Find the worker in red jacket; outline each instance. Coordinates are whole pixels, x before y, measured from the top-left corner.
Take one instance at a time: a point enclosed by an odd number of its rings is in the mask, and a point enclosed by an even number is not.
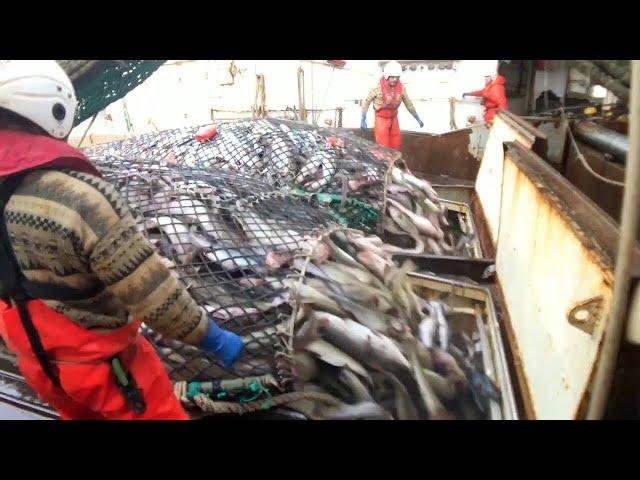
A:
[[[482,97],[482,103],[485,107],[484,120],[489,124],[491,124],[498,110],[508,108],[508,102],[505,89],[505,77],[499,74],[492,76],[489,75],[485,77],[485,82],[486,86],[480,90],[464,93],[462,98],[469,96]]]
[[[218,326],[190,295],[174,273],[168,269],[147,238],[138,231],[133,214],[113,186],[105,180],[82,152],[67,144],[77,105],[72,83],[56,61],[0,60],[0,337],[17,357],[19,369],[32,389],[65,419],[188,419],[155,348],[139,331],[142,322],[158,333],[215,354],[226,367],[236,362],[244,346],[241,337]]]
[[[392,61],[385,65],[383,76],[369,94],[362,104],[361,121],[361,126],[363,130],[367,128],[366,117],[369,107],[373,102],[375,113],[375,141],[380,145],[401,151],[401,134],[398,119],[398,111],[400,104],[404,103],[407,109],[417,121],[421,129],[424,125],[400,80],[402,69],[398,62]]]

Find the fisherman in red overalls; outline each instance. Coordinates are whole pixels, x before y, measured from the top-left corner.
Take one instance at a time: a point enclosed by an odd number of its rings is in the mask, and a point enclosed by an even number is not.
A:
[[[402,102],[417,121],[421,129],[424,125],[400,80],[402,70],[399,62],[391,61],[385,65],[383,76],[377,86],[372,89],[363,103],[362,108],[361,129],[367,129],[366,116],[370,104],[374,102],[375,120],[375,138],[377,143],[383,146],[401,150],[401,133],[397,116],[399,107]]]
[[[172,383],[154,347],[138,332],[142,321],[161,334],[215,353],[227,367],[235,362],[242,350],[242,338],[219,327],[190,296],[138,229],[131,213],[111,184],[107,183],[82,152],[65,143],[72,128],[76,105],[75,93],[68,77],[55,61],[2,61],[0,70],[0,336],[17,356],[20,370],[37,395],[59,412],[63,419],[189,419],[174,393]]]
[[[480,90],[464,93],[463,98],[467,96],[481,97],[483,105],[485,109],[484,115],[484,119],[487,124],[491,125],[495,116],[499,109],[508,109],[508,102],[505,87],[505,77],[499,74],[494,75],[489,75],[485,76],[485,87]]]

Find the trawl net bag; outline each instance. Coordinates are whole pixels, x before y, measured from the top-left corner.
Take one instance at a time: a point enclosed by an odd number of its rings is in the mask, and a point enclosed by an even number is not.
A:
[[[313,252],[316,234],[331,225],[330,219],[306,200],[288,195],[253,179],[223,172],[188,170],[135,160],[106,157],[93,158],[107,180],[115,185],[136,218],[138,227],[151,242],[193,297],[221,326],[243,336],[245,341],[245,354],[232,370],[225,370],[213,357],[195,348],[157,335],[147,328],[145,333],[155,342],[173,380],[231,379],[250,376],[273,375],[280,386],[286,384],[286,365],[281,368],[277,361],[286,362],[290,354],[279,337],[278,323],[292,312],[288,293],[283,283],[289,271],[280,266],[298,252]]]
[[[88,150],[89,156],[114,155],[124,158],[133,156],[163,165],[178,165],[185,169],[218,170],[243,174],[267,183],[273,187],[302,197],[315,198],[342,225],[379,234],[401,253],[473,256],[474,228],[466,228],[470,221],[457,205],[442,201],[428,182],[414,176],[404,167],[399,153],[343,131],[317,128],[303,123],[274,119],[250,119],[222,123],[216,126],[184,128],[142,135],[125,141],[95,146]]]

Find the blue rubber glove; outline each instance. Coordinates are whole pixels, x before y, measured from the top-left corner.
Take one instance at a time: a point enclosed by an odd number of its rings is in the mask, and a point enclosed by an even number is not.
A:
[[[421,129],[424,125],[420,118],[418,114],[415,114],[414,118],[416,119]]]
[[[362,113],[361,122],[361,129],[367,129],[366,118],[366,113]]]
[[[462,98],[464,98],[471,95],[469,94],[471,93],[466,92],[464,94],[463,92]]]
[[[236,334],[221,328],[213,321],[209,320],[207,333],[200,345],[202,349],[213,353],[220,357],[225,367],[229,367],[233,365],[240,355],[243,349],[243,345],[242,338]]]

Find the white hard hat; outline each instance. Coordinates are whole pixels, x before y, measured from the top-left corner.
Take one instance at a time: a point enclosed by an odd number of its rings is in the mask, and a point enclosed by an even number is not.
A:
[[[483,69],[484,69],[486,78],[487,77],[491,77],[493,79],[495,79],[497,75],[499,62],[496,60],[490,60],[488,61],[484,61]]]
[[[76,99],[74,89],[70,80],[62,68],[53,60],[0,60],[0,107],[11,111],[39,126],[54,138],[61,139],[67,137],[72,128],[76,110]]]
[[[387,79],[392,76],[396,77],[400,77],[402,73],[402,69],[400,64],[398,62],[394,61],[389,61],[385,66],[383,70],[384,74],[384,78]]]

